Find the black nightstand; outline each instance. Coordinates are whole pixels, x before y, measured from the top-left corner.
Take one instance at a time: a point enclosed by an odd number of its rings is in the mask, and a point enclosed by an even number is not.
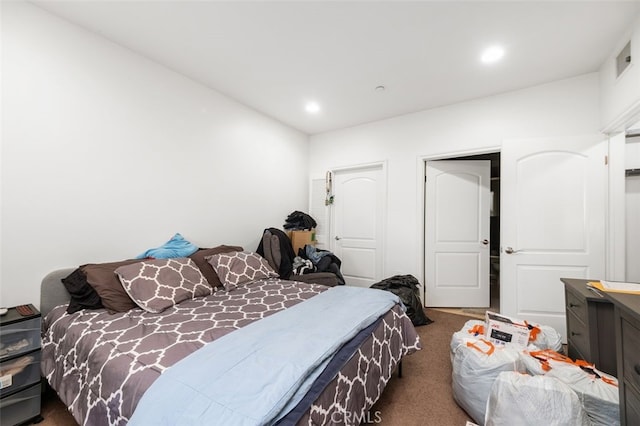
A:
[[[40,371],[41,349],[41,315],[33,305],[28,305],[33,312],[23,316],[14,308],[10,308],[8,312],[0,317],[0,414],[3,426],[10,426],[25,423],[29,421],[36,422],[41,421],[41,375]]]

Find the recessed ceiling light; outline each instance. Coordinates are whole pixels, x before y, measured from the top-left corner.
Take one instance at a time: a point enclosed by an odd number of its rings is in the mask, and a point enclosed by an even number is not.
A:
[[[498,61],[503,57],[505,52],[503,48],[499,46],[493,46],[488,48],[483,52],[481,57],[481,61],[486,64],[494,63]]]
[[[305,107],[305,110],[309,113],[314,114],[319,112],[320,110],[320,105],[316,102],[308,102]]]

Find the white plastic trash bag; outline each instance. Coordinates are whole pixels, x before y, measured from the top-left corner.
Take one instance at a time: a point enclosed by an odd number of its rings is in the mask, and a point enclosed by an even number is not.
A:
[[[540,349],[533,345],[529,345],[528,348],[520,352],[521,359],[528,373],[532,375],[542,375],[547,373],[551,368],[549,360],[553,359],[553,360],[570,364],[574,364],[574,361],[570,358],[556,351],[549,349]]]
[[[528,341],[523,345],[519,345],[522,347],[532,344],[541,349],[550,349],[558,352],[562,350],[562,339],[559,333],[551,327],[533,323],[520,319],[506,316],[487,311],[487,323],[492,317],[499,321],[492,321],[499,327],[503,321],[512,327],[515,334],[519,328],[528,330]],[[513,335],[515,339],[516,334]],[[487,334],[487,339],[489,339]]]
[[[532,328],[529,343],[532,344],[541,349],[550,349],[559,353],[562,349],[562,339],[560,334],[552,327],[543,325],[533,325],[533,330]],[[536,328],[541,331],[536,332]]]
[[[515,320],[526,326],[530,329],[529,345],[534,345],[539,349],[550,349],[557,352],[562,351],[562,340],[560,335],[556,330],[551,327],[537,324],[532,324],[522,320]],[[487,325],[486,321],[480,320],[468,320],[458,332],[453,333],[450,345],[451,352],[450,353],[452,363],[455,349],[458,345],[462,343],[464,339],[475,338],[484,338],[487,330]]]
[[[552,359],[548,361],[551,369],[547,372],[546,377],[554,377],[568,385],[578,396],[582,402],[583,406],[593,425],[612,426],[620,425],[619,408],[619,392],[617,379],[598,370],[592,365],[580,365],[557,361]]]
[[[533,376],[516,372],[501,372],[494,382],[487,403],[485,422],[485,426],[537,426],[541,425],[550,426],[581,426],[590,424],[587,416],[576,393],[569,386],[555,378],[544,376]]]
[[[470,339],[479,339],[483,337],[485,332],[485,322],[481,320],[468,320],[461,329],[453,334],[450,344],[450,351],[451,361],[453,365],[453,359],[456,348],[461,344]]]
[[[495,380],[500,373],[506,371],[515,371],[524,372],[524,368],[520,361],[518,351],[509,347],[501,347],[497,348],[491,343],[483,339],[467,339],[464,343],[457,346],[454,353],[452,372],[452,389],[454,398],[460,407],[464,409],[474,421],[480,425],[484,425],[486,407],[491,388]]]

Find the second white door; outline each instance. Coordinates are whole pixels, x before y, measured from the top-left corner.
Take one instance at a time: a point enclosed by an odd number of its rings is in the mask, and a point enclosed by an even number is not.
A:
[[[501,236],[502,248],[500,260],[501,284],[500,295],[501,313],[511,316],[553,327],[566,339],[566,328],[564,287],[559,278],[603,279],[604,275],[605,253],[606,166],[605,162],[606,146],[599,135],[592,136],[504,140],[501,159]]]
[[[334,173],[334,202],[332,208],[332,230],[331,234],[333,251],[342,261],[341,271],[345,279],[347,285],[367,287],[383,279],[382,249],[384,214],[386,195],[386,188],[383,167],[378,166],[338,171]]]
[[[426,305],[433,307],[489,307],[490,303],[489,269],[490,263],[489,251],[490,219],[490,181],[491,165],[489,160],[444,160],[426,162],[425,209],[425,257]]]

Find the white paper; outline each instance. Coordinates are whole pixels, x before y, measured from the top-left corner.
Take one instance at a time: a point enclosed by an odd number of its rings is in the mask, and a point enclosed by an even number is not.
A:
[[[0,389],[8,388],[8,387],[12,386],[12,375],[9,374],[1,377],[0,378]]]
[[[615,281],[609,281],[599,280],[605,290],[629,291],[640,292],[640,283],[621,282]]]

